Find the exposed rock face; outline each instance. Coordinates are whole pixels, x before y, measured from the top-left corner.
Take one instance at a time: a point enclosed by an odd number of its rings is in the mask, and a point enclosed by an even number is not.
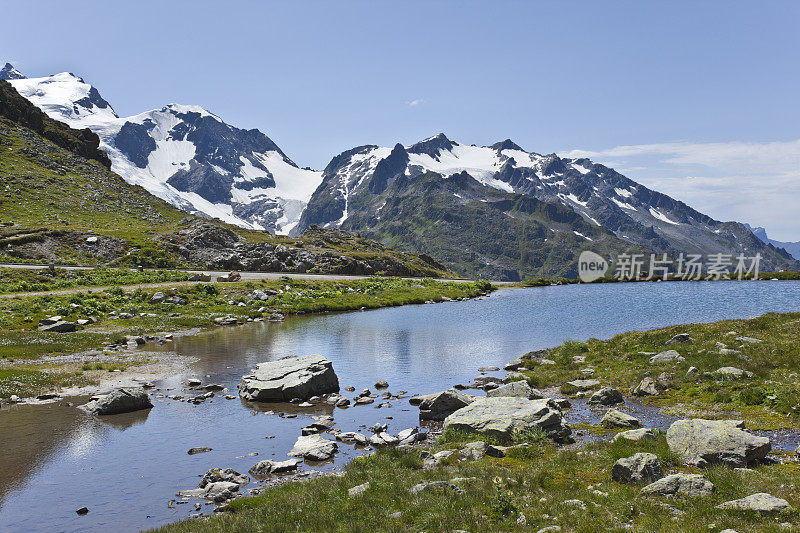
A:
[[[75,331],[77,326],[76,323],[61,320],[48,324],[43,324],[40,322],[38,329],[39,331],[48,332],[53,332],[62,333],[71,332]]]
[[[259,364],[252,373],[243,377],[239,385],[239,394],[244,400],[267,402],[289,401],[295,398],[306,400],[310,397],[339,392],[339,382],[330,361],[319,355],[312,355],[303,357],[292,356],[274,361]]]
[[[335,441],[322,437],[321,435],[315,434],[316,435],[303,436],[299,437],[292,449],[287,455],[301,457],[308,460],[317,461],[322,461],[330,459],[338,450],[338,446]]]
[[[93,400],[81,407],[89,413],[99,415],[112,415],[152,408],[153,405],[144,389],[126,388],[121,388],[97,400]]]
[[[601,425],[608,427],[634,428],[639,427],[643,424],[638,419],[632,416],[612,408],[604,416],[601,420]]]
[[[713,484],[703,476],[699,474],[693,474],[677,473],[662,478],[644,487],[641,491],[644,494],[651,495],[672,496],[676,495],[689,496],[707,496],[712,494],[715,489]]]
[[[612,479],[621,482],[646,482],[651,483],[663,477],[663,473],[659,462],[657,456],[651,453],[643,453],[639,452],[630,457],[617,460],[612,468]]]
[[[571,432],[570,427],[563,422],[561,411],[552,399],[531,400],[515,397],[497,397],[480,399],[448,416],[444,422],[444,429],[451,428],[492,435],[507,440],[511,438],[515,430],[522,430],[528,428],[538,428],[542,430],[552,439],[559,440],[567,438]]]
[[[763,513],[772,513],[792,509],[791,505],[786,500],[775,497],[767,493],[756,493],[740,499],[725,502],[717,506],[718,509],[756,511]]]
[[[724,420],[685,419],[674,422],[667,431],[667,442],[671,450],[679,454],[686,464],[701,467],[717,464],[722,464],[734,467],[743,467],[764,458],[771,449],[770,438],[754,436],[745,430],[742,421]]]
[[[461,393],[452,389],[434,394],[415,397],[408,401],[413,405],[418,405],[420,410],[420,420],[428,420],[441,421],[454,412],[472,403],[475,399],[475,397]]]
[[[608,387],[604,387],[593,394],[587,402],[588,404],[599,405],[612,405],[625,402],[622,395],[618,390]]]
[[[526,398],[531,400],[536,399],[542,399],[546,397],[541,391],[533,388],[525,381],[513,381],[513,382],[500,386],[497,388],[487,391],[487,397],[519,397]]]

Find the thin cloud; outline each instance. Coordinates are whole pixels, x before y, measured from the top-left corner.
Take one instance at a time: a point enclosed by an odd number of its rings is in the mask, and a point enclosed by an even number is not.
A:
[[[424,103],[425,101],[426,100],[419,98],[421,99],[415,99],[408,102],[407,103],[408,106],[410,107],[414,107]]]
[[[604,150],[572,150],[559,155],[574,158],[585,157],[618,169],[628,169],[625,174],[649,187],[679,199],[701,211],[721,220],[736,220],[766,227],[771,237],[781,240],[800,240],[800,219],[795,214],[800,203],[800,139],[792,141],[704,143],[677,142],[619,146]]]

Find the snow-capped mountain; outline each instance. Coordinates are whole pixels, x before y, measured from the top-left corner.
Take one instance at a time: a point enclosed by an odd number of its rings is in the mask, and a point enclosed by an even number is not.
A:
[[[74,74],[63,73],[41,78],[26,78],[8,63],[2,72],[17,91],[53,118],[76,128],[88,128],[100,136],[102,149],[108,153],[114,170],[130,183],[141,186],[153,194],[186,211],[220,219],[236,225],[286,234],[295,226],[306,203],[321,181],[321,172],[299,168],[271,139],[258,130],[244,130],[228,125],[219,117],[201,107],[174,104],[129,117],[120,117],[96,89]]]
[[[610,231],[619,241],[657,252],[680,252],[698,254],[721,253],[769,254],[773,267],[790,260],[769,249],[741,224],[719,222],[670,197],[647,188],[609,168],[586,159],[571,159],[525,151],[509,139],[489,146],[464,145],[439,134],[409,146],[398,144],[392,148],[367,145],[347,151],[334,158],[324,170],[322,184],[313,195],[294,232],[299,233],[312,224],[364,232],[371,238],[397,240],[396,230],[404,225],[394,205],[398,195],[407,198],[423,175],[428,187],[431,174],[446,182],[448,177],[467,175],[484,187],[484,202],[490,195],[495,206],[506,205],[527,197],[549,204],[560,204],[578,215],[588,226]],[[449,180],[447,186],[452,198],[446,201],[439,193],[436,202],[449,204],[448,211],[463,209],[469,202],[480,198],[465,199],[465,193],[453,185],[459,180]],[[552,232],[564,231],[579,235],[590,248],[595,237],[571,224],[566,227],[548,226]],[[419,225],[424,226],[440,224],[442,220],[432,219]],[[490,243],[489,228],[480,228]],[[508,218],[515,216],[511,209],[503,209]],[[489,190],[506,193],[506,200],[500,200],[501,196]],[[516,258],[509,258],[508,266],[518,262]],[[506,236],[496,235],[497,242]]]
[[[6,63],[2,70],[0,68],[0,79],[8,81],[18,79],[24,79],[25,77],[23,74],[13,67],[10,63]]]

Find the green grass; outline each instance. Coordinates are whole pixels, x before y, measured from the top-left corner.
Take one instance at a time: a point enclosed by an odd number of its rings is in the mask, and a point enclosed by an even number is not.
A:
[[[187,280],[189,276],[186,272],[163,270],[147,270],[141,271],[129,269],[115,269],[99,267],[89,270],[76,270],[54,269],[51,273],[48,269],[36,270],[5,268],[0,268],[0,293],[38,292],[72,288],[160,283]]]
[[[615,460],[643,450],[658,455],[664,471],[698,471],[680,466],[676,457],[669,452],[662,434],[654,441],[635,443],[625,441],[591,443],[580,449],[563,449],[545,441],[516,451],[511,457],[452,462],[431,470],[423,470],[418,450],[388,449],[350,462],[343,477],[327,477],[281,485],[255,497],[234,500],[229,511],[205,521],[185,521],[158,529],[162,532],[369,531],[536,531],[546,526],[559,525],[563,531],[621,531],[631,527],[635,531],[698,531],[698,526],[713,532],[732,527],[740,531],[779,531],[779,522],[800,523],[796,510],[772,517],[714,509],[720,502],[763,491],[788,500],[796,508],[799,504],[800,473],[796,464],[766,466],[747,472],[715,467],[704,472],[717,488],[713,497],[666,500],[639,495],[642,484],[623,484],[612,481],[609,472]],[[458,478],[473,478],[457,484],[467,492],[463,496],[437,490],[414,495],[408,490],[420,481]],[[439,442],[433,450],[458,448],[475,437],[464,434],[460,442],[452,437]],[[366,482],[371,484],[365,495],[355,498],[347,496],[347,489]],[[564,500],[579,499],[588,507],[583,511],[564,505]],[[526,517],[527,527],[516,524],[521,512]],[[673,505],[683,514],[675,514],[663,503]]]
[[[751,428],[771,429],[785,427],[800,428],[800,387],[796,379],[800,371],[800,313],[770,314],[747,320],[730,320],[707,324],[693,324],[640,332],[625,333],[604,341],[592,339],[586,342],[569,341],[551,351],[547,358],[555,361],[556,365],[536,365],[529,359],[524,373],[531,384],[538,387],[555,386],[580,377],[580,368],[591,367],[595,369],[594,377],[604,385],[616,387],[626,394],[630,393],[645,375],[655,379],[663,373],[667,379],[667,390],[654,397],[646,397],[644,401],[665,408],[666,413],[691,414],[715,418],[726,417],[743,418]],[[733,366],[753,373],[753,377],[736,380],[723,380],[708,374],[723,366]],[[674,348],[685,358],[684,362],[672,364],[649,364],[650,354]],[[665,347],[665,342],[677,333],[689,333],[694,341]],[[742,354],[722,355],[716,347],[718,341]],[[756,344],[737,341],[736,336],[752,337],[764,341]],[[699,371],[697,378],[687,377],[687,370],[694,365]],[[585,356],[585,363],[573,363],[573,356]],[[738,335],[728,335],[734,330]]]
[[[478,296],[494,289],[487,282],[441,282],[429,279],[373,278],[336,281],[297,280],[284,277],[280,279],[233,283],[180,285],[147,289],[125,290],[121,287],[63,295],[20,296],[0,299],[0,368],[12,370],[27,368],[43,357],[79,353],[124,341],[125,335],[143,334],[216,327],[214,318],[231,315],[243,321],[267,317],[275,311],[288,315],[368,309]],[[97,321],[71,333],[50,333],[37,331],[39,319],[59,315],[70,321],[93,318]],[[51,380],[37,389],[56,388],[71,381],[67,379],[73,371],[84,370],[80,364],[59,365],[54,363],[41,371],[47,372]],[[151,296],[158,291],[168,296],[177,296],[186,301],[186,305],[151,302]],[[0,397],[28,394],[29,387],[15,385],[0,388]],[[248,296],[257,289],[276,293],[265,300],[252,300]],[[133,319],[114,318],[113,311],[134,313]],[[0,385],[19,380],[0,378]]]

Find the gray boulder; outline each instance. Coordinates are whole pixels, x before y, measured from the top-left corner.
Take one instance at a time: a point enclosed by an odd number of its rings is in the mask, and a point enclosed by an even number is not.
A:
[[[339,382],[330,361],[319,355],[311,355],[302,357],[293,356],[259,364],[252,372],[241,379],[239,386],[239,394],[243,399],[251,401],[271,402],[282,401],[287,402],[295,398],[306,400],[310,397],[339,392]]]
[[[250,479],[247,475],[241,474],[233,469],[227,468],[223,469],[219,468],[212,468],[205,473],[199,484],[199,488],[205,488],[208,484],[222,482],[234,483],[240,486],[246,485],[250,483]]]
[[[379,432],[372,435],[369,440],[370,444],[376,447],[380,447],[395,446],[401,442],[399,438],[385,432]]]
[[[92,414],[101,415],[112,415],[153,408],[153,406],[145,390],[140,388],[122,388],[114,391],[103,397],[89,402],[81,407],[86,411]]]
[[[624,402],[623,396],[618,390],[608,387],[604,387],[593,394],[587,401],[588,404],[597,405],[612,405],[622,403]]]
[[[531,400],[536,399],[542,399],[546,397],[541,391],[533,388],[525,381],[514,381],[501,386],[497,388],[487,391],[487,397],[519,397],[526,398]]]
[[[561,387],[561,391],[565,394],[577,394],[577,393],[590,391],[599,387],[601,383],[597,380],[593,379],[579,379],[564,383]]]
[[[365,483],[348,489],[348,496],[353,497],[361,496],[368,490],[370,486],[370,481]]]
[[[773,513],[782,511],[792,509],[791,505],[785,500],[780,498],[775,497],[767,493],[756,493],[740,499],[725,502],[717,506],[718,509],[731,510],[757,511],[763,513]]]
[[[681,333],[675,335],[669,340],[664,345],[669,346],[676,344],[683,343],[691,343],[692,339],[688,333]]]
[[[445,391],[430,395],[420,396],[410,399],[409,402],[413,405],[418,405],[420,410],[420,420],[428,420],[441,421],[454,412],[471,404],[476,398],[472,396],[461,393],[453,389],[449,389]]]
[[[622,458],[616,461],[612,468],[612,479],[619,482],[646,482],[651,483],[663,477],[663,473],[657,456],[651,453],[645,453],[639,452],[628,458]]]
[[[335,441],[325,438],[320,435],[316,434],[314,435],[302,436],[298,438],[292,449],[287,455],[301,457],[308,460],[317,461],[324,461],[330,459],[338,450],[338,446]]]
[[[290,459],[285,461],[280,461],[262,460],[252,467],[249,471],[250,474],[259,479],[263,479],[267,477],[271,474],[275,474],[284,473],[296,470],[301,462],[296,459]]]
[[[503,369],[507,371],[516,371],[523,368],[523,360],[520,356],[510,361],[504,365]]]
[[[638,396],[656,395],[659,393],[654,379],[650,377],[644,377],[638,385],[634,389],[632,392],[633,395]]]
[[[722,367],[712,372],[713,376],[719,379],[726,380],[733,380],[746,378],[750,378],[754,375],[751,372],[740,369],[736,367],[726,366],[728,367]]]
[[[563,439],[569,436],[571,432],[570,427],[563,422],[561,411],[552,399],[531,400],[515,397],[496,397],[479,399],[448,416],[444,422],[444,429],[450,428],[491,435],[498,437],[505,440],[510,440],[515,430],[523,430],[529,428],[538,428],[544,431],[548,437],[557,440]]]
[[[717,464],[722,464],[734,467],[742,467],[763,459],[771,449],[770,438],[754,436],[745,430],[742,421],[726,420],[683,419],[673,423],[667,431],[667,442],[670,449],[679,455],[686,464],[701,467]]]
[[[622,412],[615,409],[611,409],[605,414],[601,420],[601,425],[605,427],[616,428],[614,427],[629,428],[633,428],[640,427],[642,424],[637,418]]]
[[[678,362],[682,362],[686,359],[680,355],[676,350],[667,350],[651,357],[649,361],[652,364],[661,363]]]
[[[715,489],[713,484],[703,476],[699,474],[693,474],[677,473],[662,478],[642,488],[641,493],[648,495],[673,496],[675,495],[690,496],[708,496],[712,494]]]

